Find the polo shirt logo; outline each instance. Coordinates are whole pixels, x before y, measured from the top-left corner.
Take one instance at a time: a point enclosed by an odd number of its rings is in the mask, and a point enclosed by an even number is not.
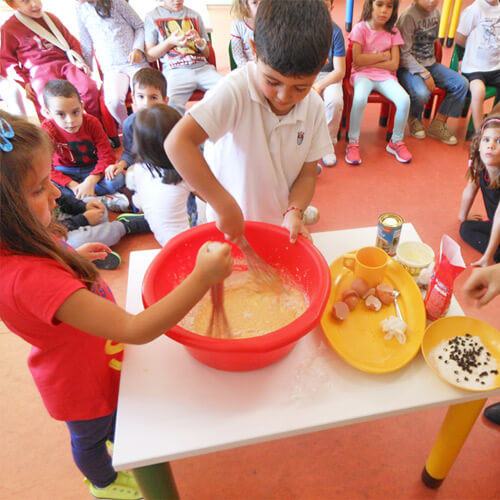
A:
[[[297,135],[297,145],[301,146],[300,145],[302,144],[304,137],[304,132],[300,131],[299,131]]]

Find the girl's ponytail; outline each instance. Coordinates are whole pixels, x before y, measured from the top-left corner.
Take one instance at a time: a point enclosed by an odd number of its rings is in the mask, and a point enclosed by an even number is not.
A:
[[[111,15],[111,0],[95,0],[94,6],[97,13],[101,18],[109,18]]]

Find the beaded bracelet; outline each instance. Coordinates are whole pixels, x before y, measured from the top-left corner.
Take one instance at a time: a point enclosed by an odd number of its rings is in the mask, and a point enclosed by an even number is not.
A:
[[[283,218],[290,212],[295,210],[299,211],[301,218],[305,217],[304,216],[304,211],[300,208],[296,206],[291,206],[287,208],[287,209],[283,214]]]

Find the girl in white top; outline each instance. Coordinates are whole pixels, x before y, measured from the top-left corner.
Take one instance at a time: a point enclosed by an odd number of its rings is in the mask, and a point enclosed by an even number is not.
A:
[[[191,189],[174,168],[163,148],[163,143],[173,126],[180,120],[181,116],[176,110],[164,104],[155,104],[137,112],[134,127],[134,150],[140,162],[127,170],[127,187],[135,190],[134,201],[135,205],[143,211],[146,219],[157,241],[163,246],[175,235],[189,228],[187,202]]]
[[[260,0],[233,0],[231,12],[236,18],[233,22],[231,28],[231,38],[230,42],[232,55],[235,62],[238,67],[243,66],[254,59],[249,40],[253,40],[254,32],[254,23],[255,17]]]
[[[125,0],[77,0],[76,10],[80,34],[80,39],[83,56],[88,66],[92,68],[92,59],[95,51],[96,58],[103,73],[103,87],[105,102],[108,109],[117,122],[121,125],[128,116],[125,103],[132,76],[137,70],[147,65],[144,54],[144,23],[138,15]]]

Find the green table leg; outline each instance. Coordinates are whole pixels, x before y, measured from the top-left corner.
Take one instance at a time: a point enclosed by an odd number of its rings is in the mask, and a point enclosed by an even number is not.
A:
[[[438,488],[448,473],[460,451],[473,425],[480,413],[487,399],[481,399],[474,401],[450,406],[437,438],[422,473],[422,480],[425,485],[430,488]]]
[[[141,492],[145,500],[178,500],[179,496],[175,482],[169,462],[137,468],[132,471]]]

